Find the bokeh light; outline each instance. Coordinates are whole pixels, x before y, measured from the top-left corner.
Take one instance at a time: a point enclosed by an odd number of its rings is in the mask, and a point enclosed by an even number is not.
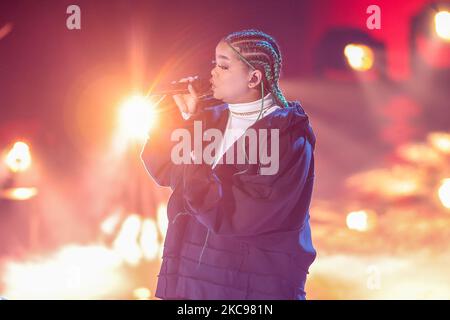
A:
[[[146,260],[150,260],[154,259],[158,256],[159,250],[158,236],[158,232],[156,224],[154,220],[149,218],[145,218],[142,224],[141,233],[140,237],[139,242],[143,255]]]
[[[123,223],[119,232],[113,244],[114,249],[125,261],[131,265],[137,265],[142,257],[142,252],[137,241],[140,232],[141,224],[141,217],[137,214],[132,214],[127,217]]]
[[[446,11],[441,11],[437,13],[436,13],[434,17],[435,32],[440,38],[446,41],[450,41],[450,12]]]
[[[134,290],[133,291],[133,295],[135,299],[140,300],[149,300],[151,296],[151,291],[147,288],[143,287],[141,288],[137,288]]]
[[[450,209],[450,178],[448,178],[443,180],[438,192],[439,198],[442,203],[444,207]]]
[[[367,231],[374,228],[376,219],[375,220],[376,215],[372,211],[366,210],[358,210],[360,211],[355,211],[349,212],[346,218],[346,222],[347,226],[349,229],[358,231],[362,232]]]
[[[369,47],[365,45],[359,44],[347,44],[344,49],[344,54],[350,67],[355,70],[360,71],[366,71],[372,68],[374,61],[374,55],[373,50]]]
[[[157,222],[159,231],[163,238],[164,239],[166,235],[168,225],[167,210],[167,205],[164,203],[162,203],[158,206],[157,211]]]
[[[17,141],[8,153],[5,159],[5,163],[12,172],[22,172],[26,170],[30,167],[32,162],[29,147],[25,142]]]
[[[86,246],[72,245],[66,245],[54,254],[45,258],[36,259],[25,262],[10,261],[5,267],[5,273],[3,277],[5,285],[5,296],[11,299],[97,299],[106,297],[113,292],[119,293],[123,288],[123,274],[119,273],[122,261],[115,252],[105,247],[97,245]]]
[[[129,139],[145,140],[155,120],[155,115],[152,108],[152,104],[148,98],[140,95],[135,95],[125,101],[121,106],[119,114],[120,130],[121,134]]]
[[[38,191],[37,188],[33,187],[27,188],[29,187],[20,187],[16,188],[8,188],[4,190],[2,190],[1,197],[5,199],[22,201],[30,199],[37,195]]]

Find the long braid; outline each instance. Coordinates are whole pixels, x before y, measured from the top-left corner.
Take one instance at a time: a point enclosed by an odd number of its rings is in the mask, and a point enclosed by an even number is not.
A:
[[[232,33],[221,40],[229,43],[229,45],[243,61],[252,69],[257,69],[263,74],[263,78],[261,82],[261,109],[257,121],[259,120],[263,113],[264,95],[266,90],[272,93],[274,99],[277,104],[283,107],[290,106],[279,88],[278,83],[280,76],[282,60],[279,48],[275,40],[270,36],[260,31],[254,29],[250,29]],[[209,227],[204,244],[200,254],[198,265],[200,265],[203,253],[206,247],[210,231]],[[249,162],[246,152],[244,143],[242,146],[247,162]]]
[[[283,107],[288,107],[288,102],[285,98],[278,84],[280,76],[282,63],[282,59],[278,44],[275,39],[261,31],[254,29],[250,29],[232,33],[223,39],[225,41],[239,49],[239,51],[254,67],[262,72],[263,76],[264,87],[270,92],[271,92],[277,104]]]

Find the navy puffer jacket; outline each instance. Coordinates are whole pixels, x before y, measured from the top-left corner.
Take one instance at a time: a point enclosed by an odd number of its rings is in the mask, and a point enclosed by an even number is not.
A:
[[[151,133],[141,153],[141,157],[148,172],[159,185],[170,187],[173,191],[168,204],[168,217],[169,223],[164,245],[163,259],[157,285],[156,296],[163,299],[301,299],[305,297],[304,287],[309,268],[317,255],[312,243],[309,219],[309,208],[313,189],[314,175],[314,153],[315,137],[307,116],[298,102],[290,102],[288,108],[280,108],[256,122],[251,128],[279,128],[279,169],[277,175],[260,175],[259,164],[219,164],[212,169],[209,164],[174,164],[171,160],[171,149],[176,142],[171,141],[171,132],[177,128],[187,128],[193,135],[193,122],[201,120],[203,132],[209,128],[216,128],[224,132],[229,112],[226,104],[207,108],[194,117],[184,121],[176,108],[159,114],[162,127]]]

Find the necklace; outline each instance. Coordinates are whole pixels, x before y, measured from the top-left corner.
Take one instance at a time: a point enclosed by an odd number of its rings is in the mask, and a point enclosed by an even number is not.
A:
[[[258,114],[262,111],[260,110],[253,111],[247,112],[235,112],[230,110],[230,113],[234,115],[241,116],[247,116],[251,115]],[[262,109],[263,112],[272,107],[274,105],[270,105]]]

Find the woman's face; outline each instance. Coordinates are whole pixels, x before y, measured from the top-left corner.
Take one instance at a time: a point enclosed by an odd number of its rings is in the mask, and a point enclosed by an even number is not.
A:
[[[214,93],[214,98],[221,100],[227,103],[240,103],[246,97],[248,97],[251,90],[248,85],[249,77],[251,77],[249,67],[242,61],[239,58],[232,48],[225,42],[221,41],[216,47],[215,54],[215,65],[211,72],[212,77],[211,80]]]

